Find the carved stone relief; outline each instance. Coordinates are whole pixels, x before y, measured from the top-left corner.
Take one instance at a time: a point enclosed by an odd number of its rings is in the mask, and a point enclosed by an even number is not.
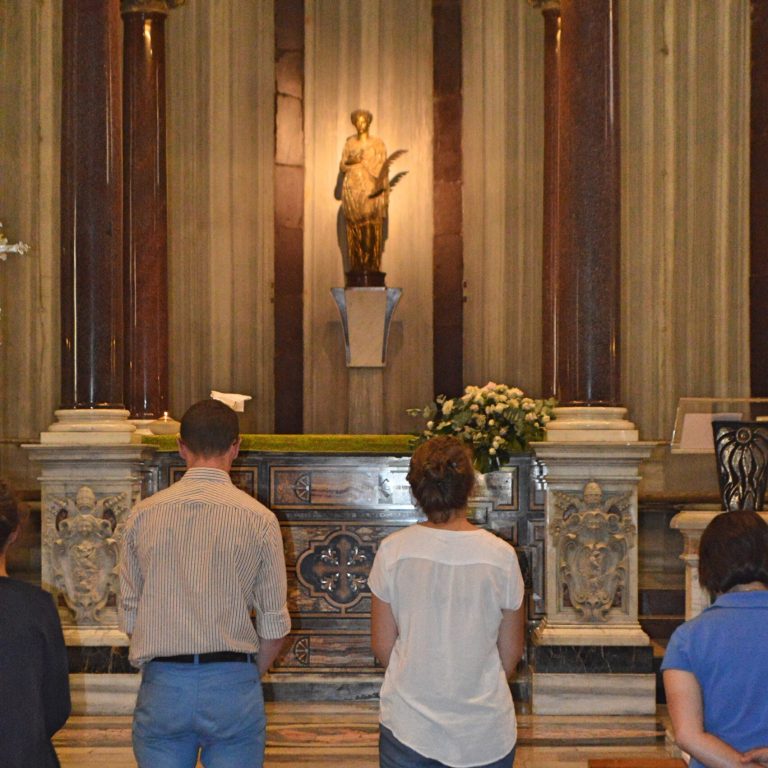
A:
[[[91,487],[82,486],[74,498],[52,498],[48,504],[48,513],[55,521],[55,536],[51,550],[54,586],[62,593],[68,606],[74,613],[77,624],[98,625],[102,623],[100,613],[117,590],[118,543],[122,529],[122,522],[128,514],[128,502],[126,494],[112,495],[98,501]]]
[[[621,608],[628,589],[628,552],[634,545],[637,530],[631,515],[631,494],[604,498],[602,489],[596,481],[585,484],[582,498],[555,491],[555,514],[550,524],[550,534],[557,552],[558,582],[562,606],[569,604],[587,622],[605,622],[613,606]]]

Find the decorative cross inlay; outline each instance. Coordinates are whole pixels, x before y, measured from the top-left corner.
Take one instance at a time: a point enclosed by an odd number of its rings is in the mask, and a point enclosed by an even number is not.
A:
[[[367,581],[374,555],[374,545],[366,545],[354,534],[345,532],[341,533],[337,532],[305,551],[297,562],[297,575],[301,583],[309,589],[313,596],[322,596],[334,605],[347,607],[359,601],[363,595],[368,592]]]

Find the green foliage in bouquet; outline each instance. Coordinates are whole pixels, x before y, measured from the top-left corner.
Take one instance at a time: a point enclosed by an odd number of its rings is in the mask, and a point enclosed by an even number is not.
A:
[[[472,447],[476,469],[483,473],[495,470],[507,463],[511,454],[525,450],[530,442],[543,439],[547,423],[552,419],[556,401],[552,398],[545,400],[528,398],[519,388],[488,382],[484,387],[470,386],[466,387],[462,396],[449,399],[444,395],[439,395],[434,402],[422,408],[407,409],[410,415],[423,418],[426,422],[425,428],[414,438],[413,447],[437,435],[452,435]]]

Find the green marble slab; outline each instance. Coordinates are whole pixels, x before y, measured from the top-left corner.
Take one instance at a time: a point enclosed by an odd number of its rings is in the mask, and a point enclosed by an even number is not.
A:
[[[410,444],[413,439],[411,435],[339,435],[332,434],[277,435],[242,434],[241,451],[315,453],[358,453],[392,455],[409,455],[412,451]],[[142,443],[154,446],[161,451],[175,452],[177,448],[176,436],[170,435],[161,436],[142,436]]]

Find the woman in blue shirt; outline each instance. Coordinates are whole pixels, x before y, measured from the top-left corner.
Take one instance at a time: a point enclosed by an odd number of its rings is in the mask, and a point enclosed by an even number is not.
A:
[[[768,741],[768,569],[768,525],[755,512],[725,512],[715,517],[702,534],[699,553],[699,579],[715,601],[698,616],[679,627],[672,635],[662,666],[667,702],[677,744],[691,756],[690,768],[723,768],[761,765],[742,753],[765,746]]]

